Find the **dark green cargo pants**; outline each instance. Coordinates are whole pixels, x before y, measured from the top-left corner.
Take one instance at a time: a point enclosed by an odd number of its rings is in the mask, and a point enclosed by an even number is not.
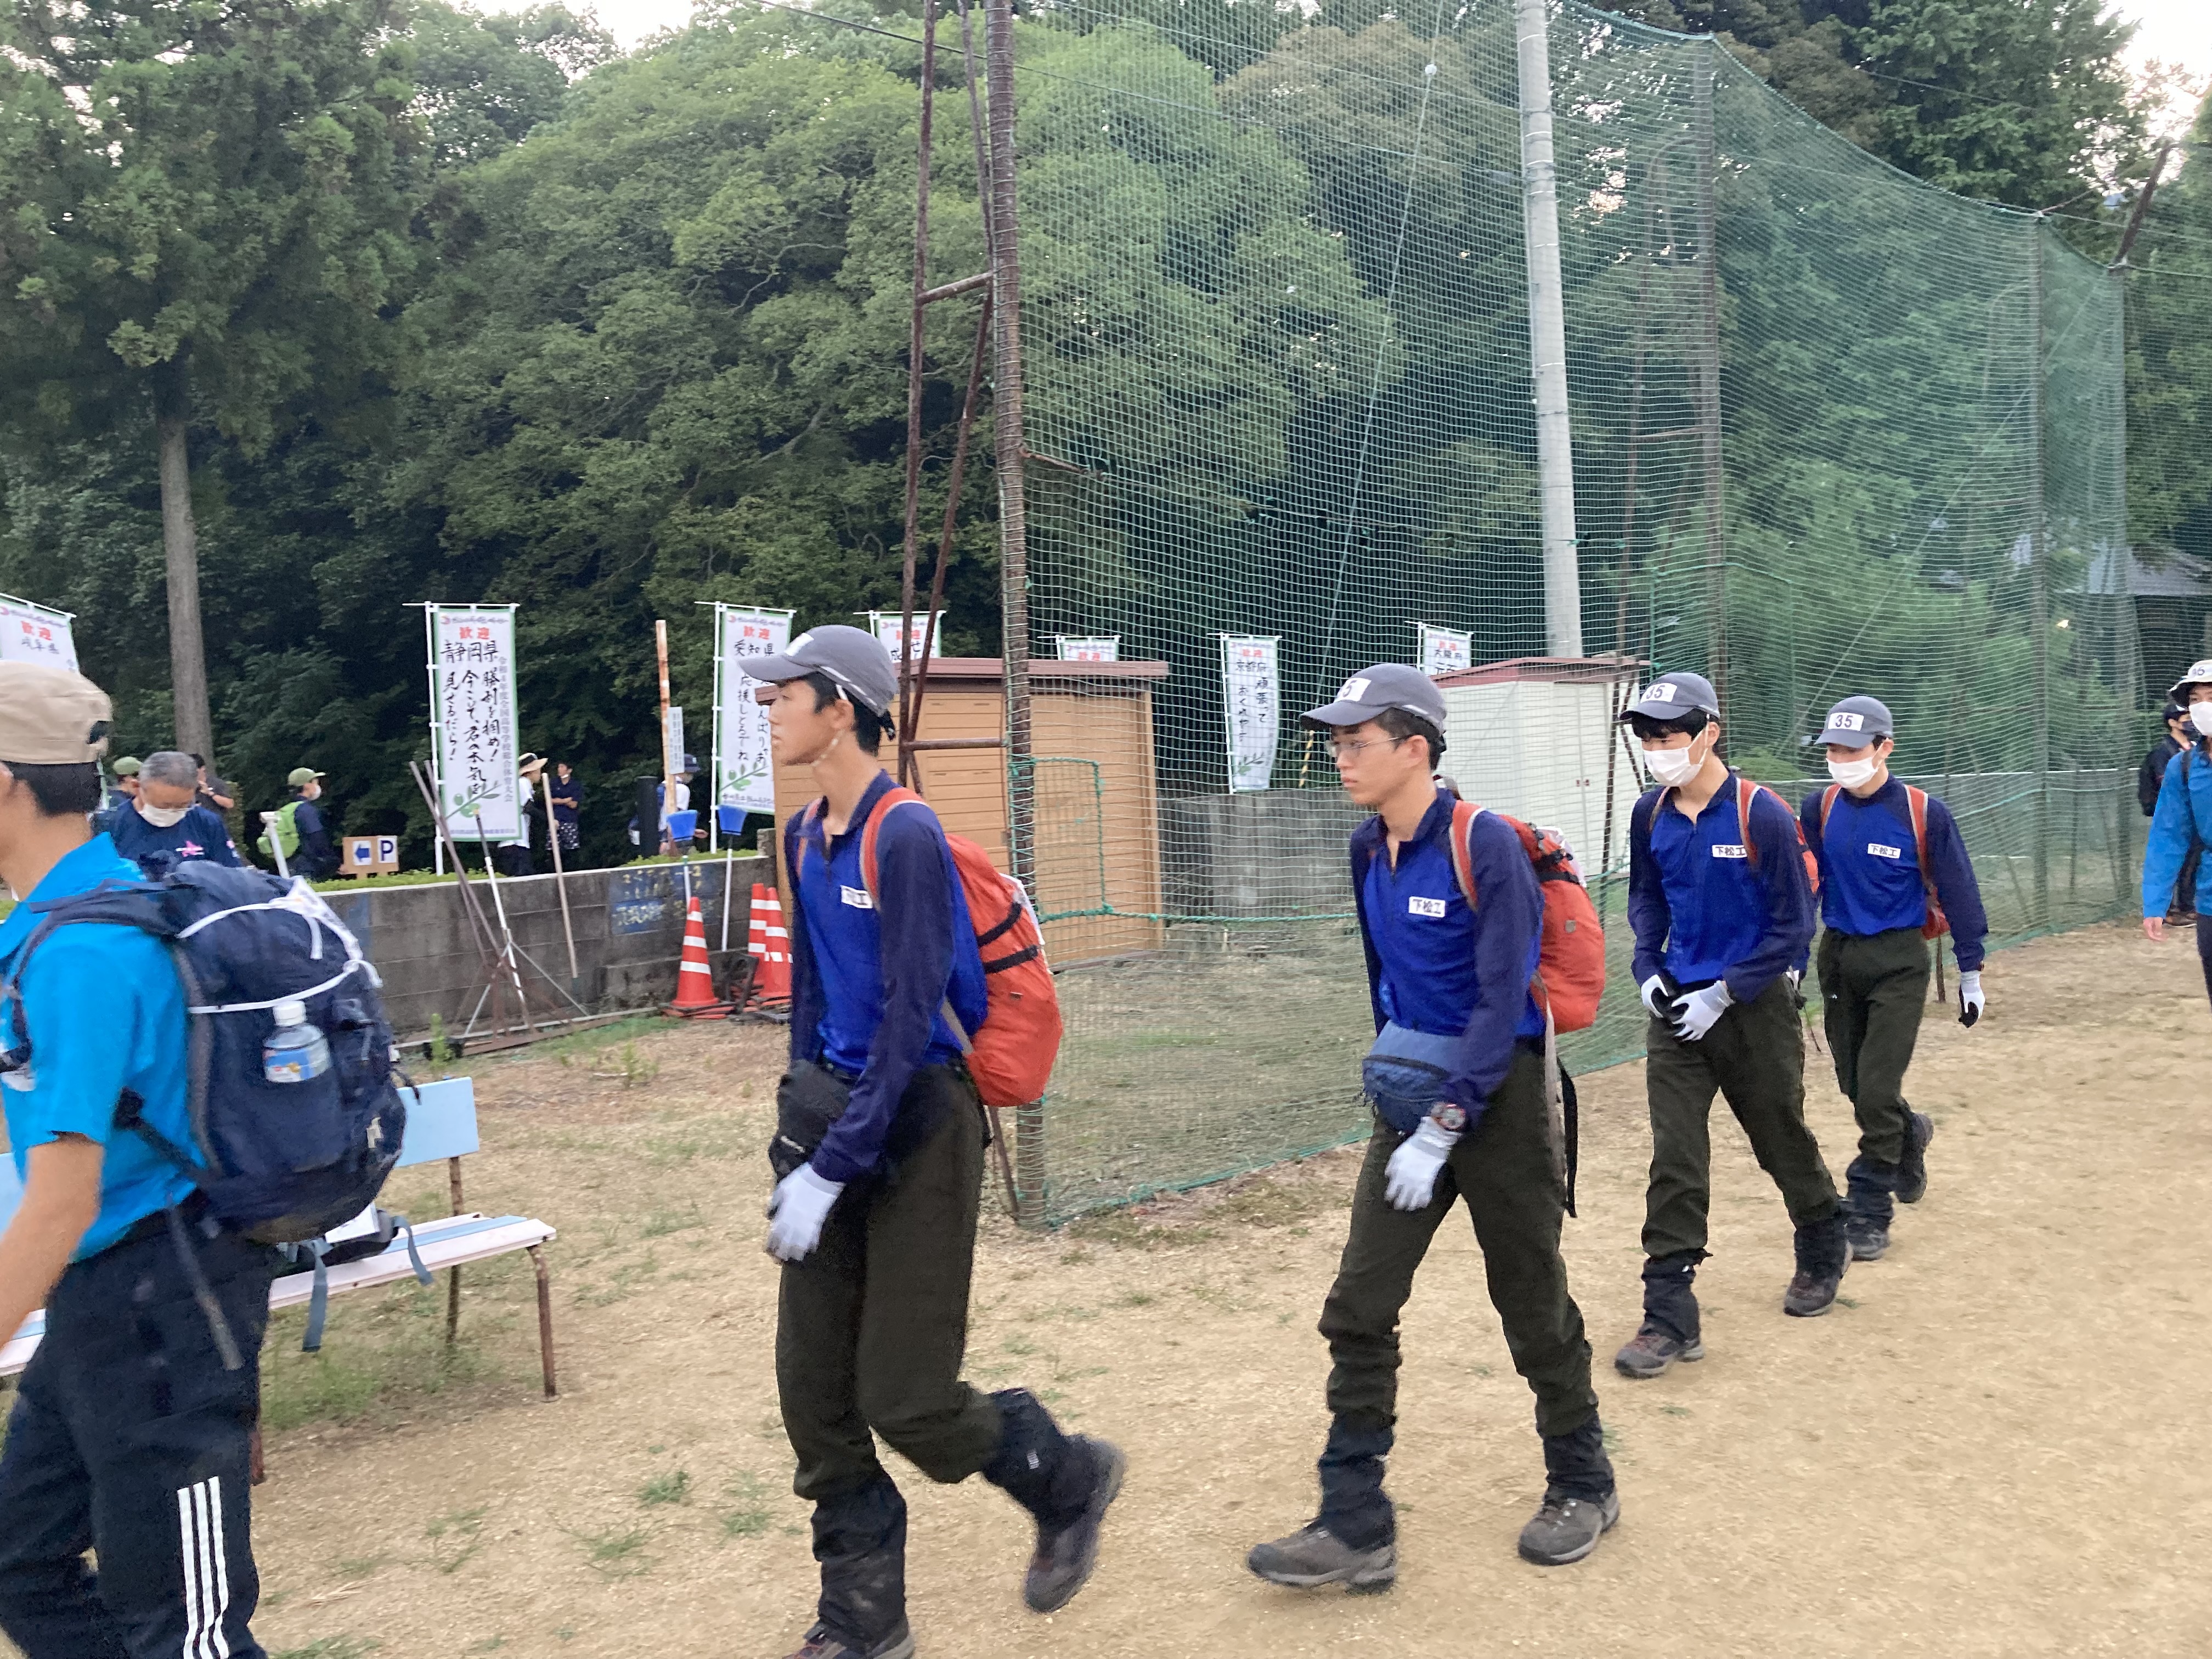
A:
[[[939,1066],[918,1073],[900,1108],[942,1116],[939,1126],[889,1180],[875,1176],[849,1184],[830,1212],[816,1251],[782,1270],[776,1346],[777,1376],[783,1420],[798,1460],[795,1493],[818,1503],[844,1498],[883,1477],[873,1436],[877,1435],[936,1482],[957,1482],[981,1470],[1000,1443],[1002,1414],[991,1399],[960,1380],[984,1159],[981,1116],[971,1081],[957,1067]]]
[[[1927,942],[1915,927],[1862,936],[1825,932],[1819,944],[1818,962],[1825,1030],[1840,1091],[1851,1101],[1860,1131],[1859,1152],[1866,1158],[1893,1166],[1904,1157],[1909,1112],[1902,1091],[1926,1002],[1930,970]]]
[[[1787,978],[1778,978],[1756,1000],[1729,1007],[1703,1040],[1686,1042],[1656,1017],[1648,1024],[1647,1088],[1653,1143],[1643,1244],[1652,1259],[1706,1248],[1711,1187],[1710,1110],[1716,1091],[1723,1095],[1744,1129],[1759,1164],[1778,1184],[1793,1223],[1800,1226],[1826,1219],[1838,1209],[1838,1194],[1803,1114],[1804,1039],[1795,988]]]
[[[1536,1395],[1539,1431],[1547,1437],[1570,1433],[1589,1420],[1597,1410],[1582,1315],[1570,1293],[1559,1244],[1565,1200],[1563,1139],[1547,1102],[1541,1057],[1518,1045],[1511,1066],[1480,1121],[1453,1148],[1429,1206],[1419,1212],[1396,1211],[1384,1199],[1385,1167],[1403,1138],[1378,1119],[1355,1190],[1349,1236],[1319,1324],[1333,1358],[1327,1401],[1333,1414],[1363,1427],[1383,1428],[1394,1422],[1400,1356],[1398,1323],[1418,1267],[1456,1197],[1464,1198],[1485,1261],[1489,1291],[1516,1370]]]

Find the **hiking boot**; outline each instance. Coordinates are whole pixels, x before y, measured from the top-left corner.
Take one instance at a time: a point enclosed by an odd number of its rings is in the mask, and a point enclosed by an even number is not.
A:
[[[1886,1224],[1872,1218],[1855,1213],[1846,1214],[1845,1227],[1850,1256],[1853,1261],[1868,1261],[1878,1260],[1885,1254],[1889,1243],[1889,1232]]]
[[[1850,1255],[1845,1218],[1840,1210],[1821,1221],[1797,1226],[1794,1241],[1797,1270],[1785,1292],[1784,1306],[1786,1315],[1807,1318],[1825,1314],[1834,1303]]]
[[[1663,1376],[1677,1361],[1693,1362],[1705,1357],[1701,1340],[1685,1342],[1649,1320],[1633,1339],[1619,1351],[1613,1362],[1618,1371],[1626,1376],[1641,1381]]]
[[[1024,1578],[1024,1596],[1027,1607],[1039,1613],[1053,1613],[1066,1606],[1085,1584],[1097,1565],[1103,1514],[1118,1494],[1125,1471],[1125,1455],[1113,1443],[1081,1435],[1066,1437],[1072,1448],[1090,1459],[1093,1466],[1089,1492],[1080,1511],[1072,1521],[1056,1527],[1039,1522],[1035,1553]]]
[[[1519,1534],[1518,1552],[1523,1559],[1540,1565],[1562,1565],[1582,1560],[1595,1550],[1602,1534],[1618,1522],[1621,1508],[1617,1492],[1608,1493],[1601,1501],[1547,1493],[1540,1509]]]
[[[906,1621],[902,1620],[895,1630],[873,1644],[862,1644],[833,1632],[827,1626],[818,1624],[807,1632],[801,1646],[788,1659],[912,1659],[915,1652],[915,1641]]]
[[[1395,1542],[1388,1540],[1370,1549],[1354,1549],[1316,1520],[1291,1535],[1255,1547],[1248,1555],[1248,1566],[1255,1574],[1272,1583],[1297,1588],[1311,1588],[1341,1583],[1354,1594],[1379,1593],[1391,1587],[1396,1574]]]
[[[1899,1202],[1917,1203],[1925,1194],[1928,1178],[1924,1156],[1925,1150],[1933,1137],[1936,1127],[1929,1115],[1908,1109],[1909,1129],[1893,1192]]]

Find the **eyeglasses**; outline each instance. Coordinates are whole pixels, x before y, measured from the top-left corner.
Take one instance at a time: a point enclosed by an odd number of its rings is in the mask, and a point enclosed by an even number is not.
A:
[[[1336,757],[1357,757],[1367,749],[1376,747],[1393,747],[1408,739],[1402,737],[1348,740],[1343,739],[1332,739],[1330,743],[1332,751]]]

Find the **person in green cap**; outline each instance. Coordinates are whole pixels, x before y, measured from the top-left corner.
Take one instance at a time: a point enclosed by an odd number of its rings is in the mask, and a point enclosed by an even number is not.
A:
[[[106,791],[103,808],[94,820],[94,833],[105,833],[109,815],[129,807],[138,799],[139,779],[142,763],[138,757],[125,756],[114,760],[108,768],[114,779],[113,787]]]
[[[261,852],[271,854],[271,836],[282,849],[286,870],[311,880],[324,880],[336,872],[339,861],[319,807],[315,805],[322,794],[322,772],[304,765],[293,769],[286,779],[292,793],[286,805],[270,817],[269,828],[258,842]]]

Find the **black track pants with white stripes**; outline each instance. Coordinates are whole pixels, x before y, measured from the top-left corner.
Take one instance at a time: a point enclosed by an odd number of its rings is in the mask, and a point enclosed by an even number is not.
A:
[[[246,1363],[226,1371],[172,1237],[165,1231],[120,1244],[68,1268],[49,1303],[47,1334],[23,1377],[0,1454],[0,1627],[30,1659],[264,1659],[247,1627],[259,1593],[249,1540],[250,1437],[258,1406],[258,1367],[276,1253],[228,1236],[206,1239],[195,1230],[191,1243]],[[96,1574],[84,1558],[96,1551]]]

